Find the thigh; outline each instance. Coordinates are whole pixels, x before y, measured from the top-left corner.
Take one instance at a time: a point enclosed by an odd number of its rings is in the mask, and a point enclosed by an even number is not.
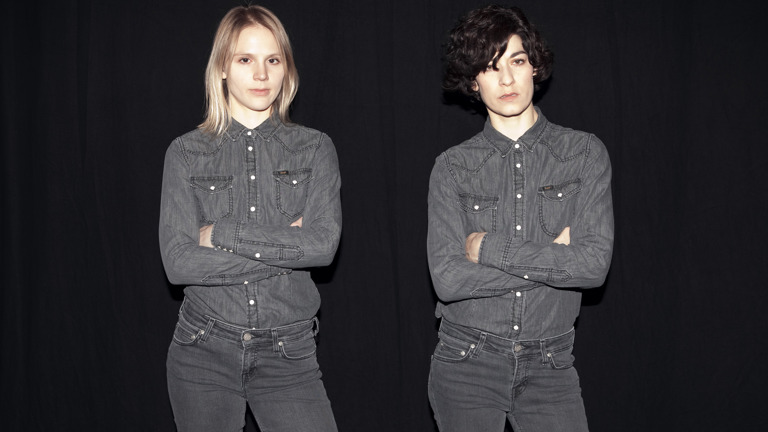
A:
[[[437,425],[441,432],[458,431],[503,431],[509,406],[512,381],[512,360],[501,354],[476,349],[478,342],[464,341],[441,334],[439,343],[432,358],[429,381],[429,397]]]
[[[572,366],[572,358],[569,351],[567,355],[571,360],[566,359],[556,364],[551,360],[544,362],[540,359],[531,359],[527,367],[527,376],[525,388],[515,397],[513,409],[508,418],[515,431],[536,432],[565,431],[574,432],[588,432],[588,427],[577,370]]]
[[[276,350],[259,350],[255,367],[250,371],[246,387],[248,402],[262,432],[336,432],[337,428],[329,400],[321,379],[321,374],[316,356],[314,335],[311,329],[306,333],[281,340]]]
[[[241,389],[237,347],[230,343],[211,337],[203,340],[197,335],[197,330],[180,319],[169,348],[167,360],[167,380],[169,396],[178,431],[240,431],[244,427],[245,409],[245,399]]]

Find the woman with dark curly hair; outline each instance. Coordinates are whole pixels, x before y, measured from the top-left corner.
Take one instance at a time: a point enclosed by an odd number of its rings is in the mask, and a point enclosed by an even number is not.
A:
[[[538,84],[550,77],[553,55],[521,10],[493,5],[472,11],[452,30],[447,48],[444,88],[483,102],[489,117],[482,132],[438,156],[430,179],[429,198],[428,260],[434,286],[439,299],[435,315],[441,318],[438,343],[431,362],[429,397],[440,431],[502,431],[507,419],[515,431],[588,431],[577,371],[573,367],[574,324],[580,308],[581,289],[602,286],[610,265],[613,242],[610,160],[603,144],[596,136],[550,123],[531,101]]]

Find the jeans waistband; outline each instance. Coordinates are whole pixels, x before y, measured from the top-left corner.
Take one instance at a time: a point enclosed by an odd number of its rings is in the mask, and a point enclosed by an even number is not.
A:
[[[470,341],[475,345],[477,350],[485,350],[514,355],[518,357],[528,355],[538,355],[545,356],[549,353],[557,352],[566,347],[572,346],[575,339],[575,329],[571,328],[568,332],[548,338],[529,340],[515,340],[502,337],[485,331],[452,323],[442,318],[439,331],[448,336],[466,341]]]
[[[311,319],[279,327],[259,329],[240,326],[210,316],[199,306],[185,298],[179,311],[179,317],[198,329],[201,341],[213,336],[240,343],[245,342],[258,345],[277,345],[281,339],[289,339],[302,335],[311,330],[314,337],[319,331],[319,320],[315,317]]]

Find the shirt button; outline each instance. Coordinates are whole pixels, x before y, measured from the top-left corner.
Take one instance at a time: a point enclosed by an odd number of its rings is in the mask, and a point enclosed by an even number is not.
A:
[[[479,209],[479,205],[474,205],[474,210],[478,210]]]
[[[515,149],[519,149],[520,145],[519,144],[515,144],[514,147]]]
[[[513,329],[517,331],[518,329],[519,331],[519,327],[518,325],[514,325],[513,328]]]
[[[250,211],[253,212],[254,212],[256,208],[253,206],[251,208],[250,206]]]
[[[243,340],[248,341],[250,341],[252,339],[252,335],[249,333],[245,333],[243,336]]]
[[[215,186],[211,186],[210,189],[211,190],[215,190]]]
[[[522,194],[518,194],[515,196],[519,199],[522,198]]]
[[[518,168],[522,167],[521,166],[520,162],[519,164],[518,162],[515,166]]]
[[[529,279],[528,275],[524,275],[524,279]]]
[[[519,230],[517,231],[521,230],[522,226],[521,228],[521,225],[517,225],[516,228],[516,230]]]
[[[299,182],[297,180],[293,180],[292,183],[293,184],[295,185]]]
[[[248,146],[248,151],[252,151],[253,149],[253,147],[252,146]]]
[[[558,197],[562,197],[564,195],[562,193],[558,193],[557,195]]]
[[[256,253],[255,256],[256,258],[260,258],[261,254],[260,256],[260,253]]]
[[[245,282],[244,280],[244,284],[247,285],[248,283],[247,279]]]
[[[252,135],[252,132],[251,131],[247,131],[247,135],[250,136]]]
[[[255,304],[255,301],[253,300],[249,300],[249,304],[251,305]]]
[[[519,292],[516,292],[515,294],[517,297],[521,297],[521,292],[517,291]]]

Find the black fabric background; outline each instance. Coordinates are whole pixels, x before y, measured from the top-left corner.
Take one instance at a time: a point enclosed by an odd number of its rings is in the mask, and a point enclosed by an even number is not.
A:
[[[766,231],[765,114],[768,110],[764,32],[768,6],[753,2],[526,1],[517,2],[548,39],[556,55],[554,75],[536,101],[551,122],[598,134],[610,151],[614,172],[613,190],[617,225],[613,263],[606,285],[585,294],[575,352],[592,431],[672,431],[763,430],[768,424],[768,410],[764,409],[766,378]],[[2,220],[0,427],[4,430],[48,430],[171,431],[175,427],[165,388],[165,357],[183,293],[165,278],[156,240],[163,155],[170,141],[202,121],[203,75],[215,28],[234,1],[62,1],[7,2],[0,18],[2,39]],[[485,118],[446,101],[440,88],[442,43],[458,16],[485,2],[452,0],[368,1],[268,1],[262,2],[283,20],[294,46],[302,83],[293,110],[294,121],[329,133],[338,149],[343,183],[344,236],[334,265],[314,275],[323,296],[319,356],[340,431],[435,431],[426,391],[430,357],[436,341],[435,300],[426,263],[426,199],[429,174],[437,154],[478,132]]]

